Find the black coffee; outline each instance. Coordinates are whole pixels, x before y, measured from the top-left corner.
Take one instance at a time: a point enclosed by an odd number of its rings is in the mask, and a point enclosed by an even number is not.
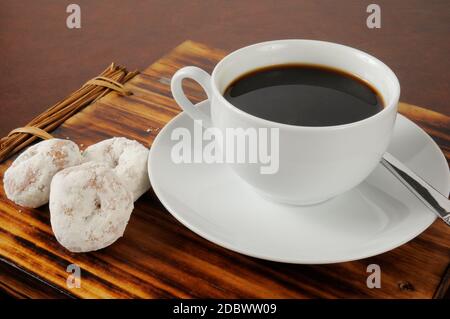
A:
[[[238,108],[252,115],[265,119],[281,123],[302,126],[328,126],[344,124],[362,120],[375,114],[383,109],[383,100],[376,90],[360,79],[350,74],[322,66],[289,64],[291,65],[278,65],[255,70],[240,77],[232,82],[225,91],[224,96],[229,102]]]

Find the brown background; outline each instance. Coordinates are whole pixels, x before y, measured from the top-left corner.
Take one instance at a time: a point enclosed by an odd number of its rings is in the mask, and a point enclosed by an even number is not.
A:
[[[185,39],[190,39],[228,50],[233,50],[245,45],[266,40],[286,38],[306,38],[333,41],[352,46],[367,51],[384,61],[398,74],[402,87],[401,100],[426,107],[450,115],[450,40],[450,0],[344,1],[323,0],[319,1],[272,1],[266,0],[200,1],[162,0],[158,1],[82,0],[59,1],[53,0],[2,1],[0,8],[0,135],[4,135],[10,130],[21,125],[98,73],[112,61],[134,68],[142,69]],[[381,6],[382,29],[371,29],[366,28],[366,6],[374,1]],[[69,3],[78,3],[81,7],[82,29],[68,29],[66,25],[66,8]]]

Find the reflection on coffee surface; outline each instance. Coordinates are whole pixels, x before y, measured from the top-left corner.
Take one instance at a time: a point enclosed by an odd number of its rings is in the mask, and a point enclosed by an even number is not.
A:
[[[296,64],[287,64],[285,65],[277,65],[258,69],[243,75],[232,82],[226,89],[224,93],[225,99],[238,108],[252,115],[268,120],[286,124],[302,126],[330,126],[350,123],[367,118],[383,109],[383,99],[376,90],[367,83],[355,76],[342,71],[329,68],[324,66]]]

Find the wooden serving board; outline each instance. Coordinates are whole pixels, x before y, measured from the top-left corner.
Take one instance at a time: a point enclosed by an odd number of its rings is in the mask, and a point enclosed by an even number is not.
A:
[[[37,209],[24,209],[7,200],[1,185],[0,195],[0,291],[19,297],[49,297],[124,298],[133,297],[156,298],[176,297],[251,298],[339,298],[343,297],[422,298],[443,297],[448,289],[449,277],[445,275],[449,265],[450,229],[438,220],[419,237],[396,249],[378,256],[358,261],[328,265],[295,265],[265,261],[245,256],[222,248],[198,236],[180,224],[166,211],[151,190],[135,203],[135,208],[124,236],[111,246],[97,252],[78,254],[70,253],[57,243],[50,226],[48,206]],[[73,117],[53,133],[60,138],[68,137],[83,147],[113,136],[125,136],[151,146],[159,128],[180,112],[170,93],[169,80],[176,70],[186,65],[196,65],[209,71],[226,53],[188,40],[149,67],[125,85],[135,94],[125,97],[112,93]],[[448,159],[450,158],[450,117],[401,102],[399,111],[425,129],[441,147]],[[367,266],[373,263],[381,265],[382,273],[381,289],[370,289],[366,287]],[[67,288],[67,266],[74,263],[81,267],[81,288]],[[186,92],[194,102],[205,99],[201,89],[192,83],[186,83]],[[9,161],[0,165],[0,179],[10,163]]]

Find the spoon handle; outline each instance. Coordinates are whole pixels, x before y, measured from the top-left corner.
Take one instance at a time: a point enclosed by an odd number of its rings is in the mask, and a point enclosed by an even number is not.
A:
[[[431,210],[448,225],[450,226],[450,202],[448,198],[439,192],[432,186],[423,179],[408,168],[392,155],[386,152],[380,162],[386,168],[398,179]]]

